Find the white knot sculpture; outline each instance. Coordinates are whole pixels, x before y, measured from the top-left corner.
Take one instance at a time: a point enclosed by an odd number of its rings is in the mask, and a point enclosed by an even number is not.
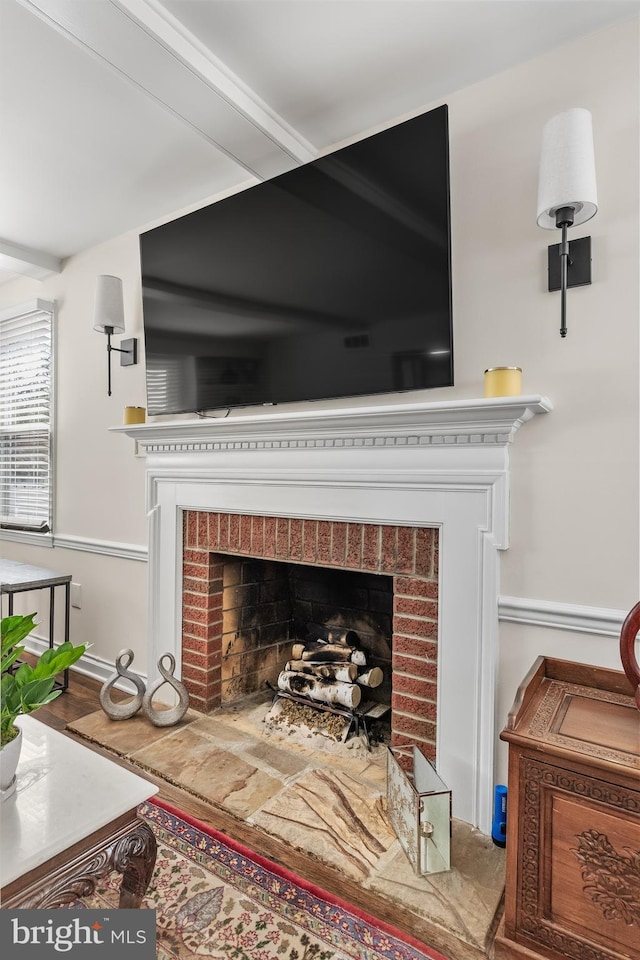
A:
[[[178,723],[187,711],[189,704],[189,695],[184,685],[173,676],[175,668],[175,659],[172,654],[167,653],[161,656],[158,662],[158,669],[163,679],[158,679],[144,695],[142,706],[145,714],[152,724],[159,726],[169,726]],[[177,692],[179,701],[173,708],[156,710],[151,703],[154,695],[166,682]],[[169,663],[168,669],[162,664],[166,659]]]
[[[120,720],[127,719],[135,715],[142,707],[145,690],[145,685],[141,678],[128,670],[134,659],[133,650],[125,648],[116,657],[115,665],[116,671],[102,687],[99,696],[101,707],[111,720]],[[136,692],[132,699],[125,703],[114,703],[111,699],[110,690],[120,678],[125,678],[134,684]]]

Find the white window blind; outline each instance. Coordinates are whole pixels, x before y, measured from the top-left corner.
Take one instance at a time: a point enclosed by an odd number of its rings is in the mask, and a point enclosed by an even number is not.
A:
[[[38,300],[0,312],[0,528],[48,533],[52,525],[52,441],[53,417],[53,327],[54,305],[46,301]]]

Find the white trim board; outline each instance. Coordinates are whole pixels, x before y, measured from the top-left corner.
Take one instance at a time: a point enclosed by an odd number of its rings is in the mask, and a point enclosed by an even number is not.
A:
[[[498,612],[500,621],[600,635],[606,637],[619,637],[622,626],[628,611],[558,602],[534,600],[507,596],[499,597]]]
[[[114,675],[115,665],[101,658],[96,657],[87,651],[70,669],[70,670],[91,678],[102,684],[106,682]],[[26,650],[38,658],[48,647],[48,640],[38,636],[32,633],[24,644]],[[132,684],[121,678],[114,684],[115,688],[126,693],[133,693]],[[128,671],[139,677],[147,685],[147,675],[128,666]]]

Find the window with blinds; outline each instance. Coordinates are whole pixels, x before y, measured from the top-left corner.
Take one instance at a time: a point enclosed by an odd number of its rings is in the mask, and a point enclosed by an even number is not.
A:
[[[38,300],[0,312],[0,530],[5,529],[48,533],[52,527],[53,329],[54,305],[47,301]]]

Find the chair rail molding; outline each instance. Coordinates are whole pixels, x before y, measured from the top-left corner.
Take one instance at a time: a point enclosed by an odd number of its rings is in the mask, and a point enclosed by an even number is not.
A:
[[[500,596],[498,606],[498,615],[500,621],[593,634],[605,637],[619,638],[623,623],[628,613],[621,610],[560,602],[536,600],[507,596]]]

